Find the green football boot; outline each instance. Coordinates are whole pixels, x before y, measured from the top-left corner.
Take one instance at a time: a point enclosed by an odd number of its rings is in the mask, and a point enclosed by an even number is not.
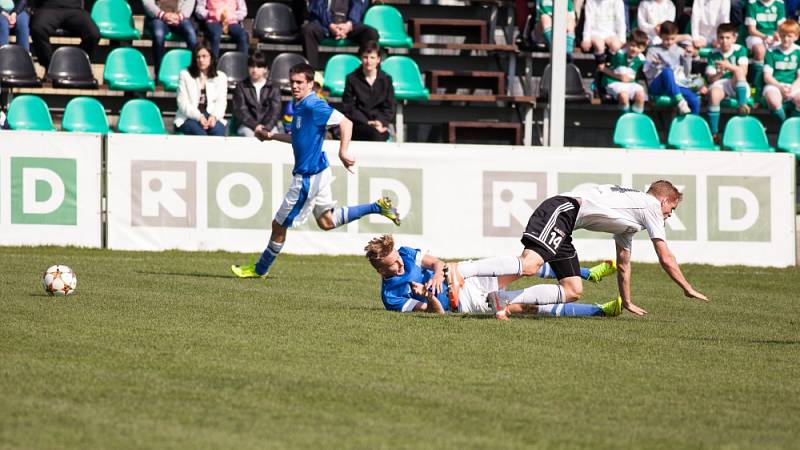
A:
[[[397,209],[393,207],[391,199],[388,197],[384,197],[377,200],[376,203],[380,209],[380,214],[385,217],[392,221],[395,225],[399,226],[401,222]]]
[[[612,260],[606,260],[599,264],[594,266],[589,269],[589,280],[596,283],[602,280],[603,278],[616,272],[616,261]]]
[[[621,297],[618,298],[609,302],[602,304],[597,304],[598,307],[603,310],[605,316],[610,317],[616,317],[621,314],[622,308]]]
[[[234,275],[240,278],[264,278],[268,274],[261,275],[256,272],[255,268],[255,264],[248,264],[246,265],[231,265],[230,268]]]

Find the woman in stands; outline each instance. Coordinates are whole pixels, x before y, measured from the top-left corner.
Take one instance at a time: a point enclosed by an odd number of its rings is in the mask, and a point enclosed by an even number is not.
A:
[[[30,34],[29,25],[29,15],[26,10],[27,0],[0,0],[0,45],[5,45],[9,43],[9,38],[11,29],[15,29],[16,40],[16,44],[21,46],[26,50],[30,50],[29,38]]]
[[[209,44],[205,42],[194,47],[192,60],[189,67],[180,73],[177,95],[177,111],[175,121],[175,126],[178,131],[188,135],[204,135],[225,136],[225,122],[224,116],[227,105],[227,76],[216,68],[216,60],[211,51]]]

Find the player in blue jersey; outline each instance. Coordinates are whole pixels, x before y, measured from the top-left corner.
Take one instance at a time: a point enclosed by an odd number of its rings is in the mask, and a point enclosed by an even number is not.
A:
[[[353,126],[352,122],[313,93],[314,68],[307,64],[297,64],[290,69],[290,83],[295,105],[290,134],[261,130],[255,135],[261,140],[278,140],[292,145],[295,161],[292,181],[282,203],[274,218],[269,243],[257,263],[246,265],[232,265],[231,270],[237,277],[250,278],[266,276],[284,244],[288,227],[304,224],[312,211],[318,224],[323,230],[333,229],[369,214],[381,214],[399,226],[400,218],[389,198],[382,198],[373,203],[354,206],[337,208],[331,190],[332,172],[326,155],[322,148],[327,127],[338,125],[340,133],[339,159],[349,172],[355,164],[355,160],[348,152]]]
[[[458,305],[451,307],[447,297],[448,287],[444,280],[445,264],[437,258],[421,250],[408,247],[395,247],[393,236],[387,234],[372,239],[365,248],[366,255],[371,264],[382,277],[381,298],[386,311],[411,312],[417,311],[443,314],[447,312],[478,314],[495,314],[498,319],[505,320],[512,314],[535,314],[551,316],[617,316],[621,311],[621,298],[601,305],[555,302],[543,305],[530,288],[516,291],[503,290],[520,276],[486,277],[469,277],[460,290]],[[598,281],[615,270],[611,262],[604,262],[590,269],[584,269],[587,279]],[[538,276],[543,276],[547,272],[541,271]]]

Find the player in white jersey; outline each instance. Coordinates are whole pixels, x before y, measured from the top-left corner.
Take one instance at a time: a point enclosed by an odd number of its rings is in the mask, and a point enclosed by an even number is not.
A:
[[[641,230],[647,230],[662,267],[687,297],[708,301],[706,296],[694,289],[684,276],[673,254],[666,244],[665,220],[670,217],[683,196],[669,181],[660,180],[653,183],[646,193],[613,185],[601,185],[565,193],[545,200],[532,214],[522,238],[525,249],[520,257],[499,257],[470,262],[462,262],[450,265],[448,279],[451,303],[457,303],[460,289],[465,278],[477,276],[534,275],[546,261],[551,265],[559,281],[559,285],[537,285],[537,296],[544,302],[550,302],[555,298],[562,298],[569,303],[581,297],[583,290],[581,279],[578,275],[579,260],[571,241],[573,229],[585,229],[613,234],[616,242],[618,287],[623,307],[636,315],[645,315],[646,311],[631,301],[631,253],[634,234]]]

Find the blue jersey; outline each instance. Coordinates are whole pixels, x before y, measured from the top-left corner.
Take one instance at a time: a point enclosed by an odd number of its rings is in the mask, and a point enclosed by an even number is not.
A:
[[[295,105],[291,126],[292,144],[295,162],[292,175],[313,175],[321,172],[329,166],[329,162],[322,148],[328,121],[334,109],[313,92]]]
[[[418,302],[427,302],[424,297],[415,296],[411,291],[411,282],[423,284],[433,277],[433,271],[422,267],[421,264],[423,255],[420,250],[407,247],[400,247],[398,252],[403,262],[405,270],[403,274],[383,280],[381,290],[382,301],[386,310],[404,312],[410,312]],[[436,296],[445,311],[449,311],[449,305],[447,297],[447,286],[443,284],[443,291]]]

